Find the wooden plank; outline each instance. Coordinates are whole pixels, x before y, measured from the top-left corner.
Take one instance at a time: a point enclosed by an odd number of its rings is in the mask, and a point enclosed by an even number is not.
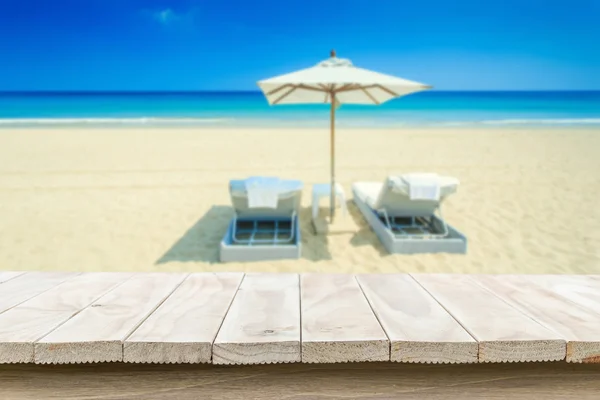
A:
[[[532,284],[550,291],[560,296],[566,300],[589,312],[600,316],[600,275],[526,275],[525,278]],[[567,360],[574,362],[600,363],[600,351],[598,346],[594,342],[600,341],[600,330],[596,335],[588,337],[589,342],[568,342],[567,347]],[[591,328],[587,322],[585,325]]]
[[[78,273],[68,272],[32,272],[16,277],[0,285],[0,314],[11,308],[40,294],[65,281],[78,275]]]
[[[39,295],[11,309],[0,315],[0,363],[26,363],[34,361],[34,342],[50,332],[56,328],[104,294],[131,276],[131,274],[121,273],[86,273],[66,281]]]
[[[213,364],[259,364],[299,362],[301,358],[300,351],[300,315],[299,292],[299,276],[295,274],[278,274],[257,273],[245,275],[215,340],[213,346]]]
[[[25,274],[25,271],[0,271],[0,284],[8,281],[24,274]]]
[[[472,363],[478,361],[478,343],[437,301],[407,274],[371,274],[369,275],[358,275],[357,279],[365,295],[391,343],[391,361],[402,362],[427,363]]]
[[[315,273],[301,275],[302,344],[302,361],[308,363],[354,362],[375,361],[390,361],[390,348],[388,339],[360,288],[356,280],[352,275],[320,274]]]
[[[177,289],[124,343],[124,361],[143,363],[210,363],[212,356],[212,345],[243,277],[243,273],[197,273],[189,276]]]
[[[551,331],[508,304],[479,285],[467,275],[453,274],[415,274],[411,275],[479,342],[479,362],[506,362],[549,361],[564,360],[566,356],[566,342],[557,334]]]
[[[600,362],[600,315],[576,304],[557,294],[541,286],[536,285],[526,277],[515,275],[481,275],[472,277],[477,282],[511,305],[537,321],[549,329],[557,333],[567,341],[566,360],[570,362]]]
[[[118,287],[106,294],[55,330],[35,343],[35,363],[73,363],[122,361],[123,354],[122,343],[177,287],[187,275],[183,274],[159,273],[147,273],[135,275]]]

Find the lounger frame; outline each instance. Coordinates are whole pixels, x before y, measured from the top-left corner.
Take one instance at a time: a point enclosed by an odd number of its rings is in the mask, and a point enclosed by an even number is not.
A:
[[[466,253],[467,245],[467,239],[463,234],[445,222],[443,218],[433,215],[426,217],[412,217],[388,215],[384,210],[375,210],[369,206],[353,188],[353,200],[376,235],[389,253],[409,254],[430,253]],[[403,234],[395,234],[394,230],[402,230],[415,227],[423,221],[435,227],[434,231],[442,231],[438,233]],[[408,219],[412,221],[407,224],[397,223],[396,218]],[[441,211],[438,207],[438,212],[441,217]]]
[[[286,259],[296,259],[300,258],[301,252],[301,236],[300,227],[298,221],[298,215],[294,214],[291,219],[289,217],[235,218],[231,220],[227,231],[223,239],[220,244],[220,262],[240,262],[263,261]],[[262,234],[277,236],[277,232],[266,229],[261,229],[260,225],[265,223],[278,225],[287,223],[290,224],[292,239],[285,243],[278,242],[272,239],[258,239],[254,236]],[[250,234],[252,240],[234,240],[234,231],[236,236],[241,233],[239,227],[240,223],[250,223],[254,227],[248,232],[243,232]]]
[[[231,198],[234,209],[234,214],[227,231],[220,245],[220,262],[235,262],[262,261],[284,259],[299,259],[301,252],[301,237],[298,214],[301,198],[301,192],[295,191],[279,194],[277,208],[249,208],[247,194],[243,191],[234,191],[230,190]]]
[[[448,226],[442,215],[441,208],[439,206],[437,210],[440,215],[439,217],[434,215],[427,217],[418,217],[412,216],[408,217],[402,216],[389,216],[385,209],[376,210],[385,223],[387,228],[397,237],[412,239],[420,239],[443,238],[447,237],[449,233]],[[398,222],[396,220],[408,220],[408,223]],[[416,230],[421,233],[412,233],[408,230]],[[439,223],[435,224],[437,220]],[[394,233],[396,231],[399,233]]]
[[[235,214],[232,220],[231,227],[232,225],[231,239],[233,243],[250,245],[259,244],[287,244],[292,243],[295,237],[295,229],[297,212],[293,211],[289,219],[283,218],[273,218],[269,219],[263,218],[251,218],[241,219]],[[246,234],[250,236],[246,239],[238,238],[238,234]],[[272,238],[256,238],[263,235],[272,235]],[[240,227],[240,225],[245,223],[251,226],[248,228]],[[281,227],[287,223],[289,223],[290,227]],[[286,234],[283,238],[278,237],[281,234]]]

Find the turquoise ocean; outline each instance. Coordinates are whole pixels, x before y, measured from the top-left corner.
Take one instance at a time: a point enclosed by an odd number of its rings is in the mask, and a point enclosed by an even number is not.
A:
[[[258,92],[8,92],[0,93],[0,127],[18,127],[72,125],[97,126],[245,126],[328,127],[329,105],[287,105],[269,106],[262,94]],[[489,91],[455,92],[447,91],[428,91],[409,95],[378,106],[343,105],[338,111],[337,125],[350,127],[471,126],[600,126],[600,91]]]

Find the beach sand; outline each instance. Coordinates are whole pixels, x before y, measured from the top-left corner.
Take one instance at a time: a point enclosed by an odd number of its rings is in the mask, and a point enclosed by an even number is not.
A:
[[[427,170],[459,178],[462,186],[444,205],[445,219],[469,238],[467,255],[388,255],[353,205],[345,222],[349,229],[328,236],[311,234],[310,225],[311,184],[329,181],[329,133],[327,129],[139,128],[70,128],[62,129],[0,129],[0,270],[151,271],[275,271],[347,273],[354,272],[561,273],[600,273],[600,129],[583,128],[515,129],[493,128],[397,129],[339,129],[337,133],[337,177],[350,201],[352,181],[382,181],[387,175]],[[228,194],[228,180],[253,175],[273,175],[305,181],[302,212],[303,252],[301,260],[224,264],[218,262],[218,246],[232,214]],[[328,207],[324,198],[322,213]]]

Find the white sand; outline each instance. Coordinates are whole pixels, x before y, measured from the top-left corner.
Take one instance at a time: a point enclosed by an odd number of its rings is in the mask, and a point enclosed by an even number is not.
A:
[[[354,207],[347,223],[356,230],[328,236],[313,236],[309,229],[310,185],[329,180],[329,135],[327,130],[173,129],[127,129],[71,128],[67,129],[0,129],[0,269],[6,270],[157,271],[242,271],[411,272],[530,273],[600,273],[600,129],[463,129],[361,130],[339,129],[337,145],[337,176],[350,198],[352,181],[382,181],[386,175],[416,171],[432,171],[457,177],[462,182],[458,192],[444,205],[447,221],[467,235],[470,244],[466,255],[387,255]],[[302,179],[305,183],[303,221],[303,259],[272,262],[222,264],[218,262],[218,246],[231,215],[228,196],[228,180],[260,174]]]

